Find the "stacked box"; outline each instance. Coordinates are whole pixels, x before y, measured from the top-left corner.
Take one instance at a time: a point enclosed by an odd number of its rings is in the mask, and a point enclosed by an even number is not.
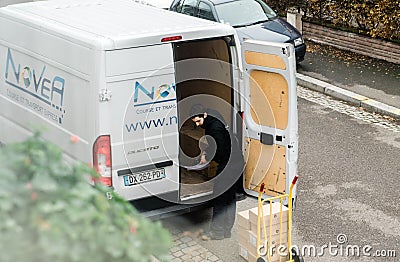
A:
[[[272,203],[272,225],[280,223],[280,219],[281,215],[280,210],[281,210],[281,206],[279,202],[276,202]],[[251,224],[256,225],[257,225],[258,217],[258,207],[249,210],[249,219]],[[264,204],[263,207],[264,215],[263,219],[264,219],[267,226],[269,226],[271,218],[270,213],[270,205],[268,204]],[[288,221],[288,209],[286,206],[282,205],[282,219],[283,223]]]
[[[280,203],[272,203],[272,214],[270,214],[270,204],[263,204],[264,216],[261,218],[265,220],[265,229],[262,222],[260,228],[261,235],[260,240],[260,245],[264,245],[265,243],[269,246],[275,247],[275,253],[271,258],[271,262],[279,261],[280,258],[276,252],[279,246],[282,245],[287,246],[288,213],[288,209],[284,206],[280,207]],[[252,262],[257,260],[257,231],[258,211],[258,207],[239,212],[238,212],[237,216],[238,232],[239,254],[242,257],[247,261]],[[267,242],[265,239],[264,230],[266,230]],[[283,257],[281,261],[286,261]],[[272,223],[270,222],[272,217]]]
[[[249,233],[251,228],[249,216],[250,212],[250,210],[244,210],[246,211],[238,212],[237,217],[238,233],[239,255],[245,259],[247,261],[251,262],[255,262],[256,258],[257,252],[253,253],[250,253],[249,250],[250,245],[249,238]]]
[[[264,236],[264,232],[266,229],[266,232],[267,236],[272,235],[278,235],[282,232],[284,234],[286,233],[288,228],[288,224],[287,221],[285,221],[281,223],[283,224],[277,223],[279,224],[273,224],[272,226],[266,225],[265,228],[261,221],[260,230],[261,237],[262,236]],[[257,235],[257,224],[250,223],[250,231],[256,235]]]
[[[239,244],[239,255],[247,261],[250,262],[256,262],[257,260],[257,256],[249,252],[246,248]]]

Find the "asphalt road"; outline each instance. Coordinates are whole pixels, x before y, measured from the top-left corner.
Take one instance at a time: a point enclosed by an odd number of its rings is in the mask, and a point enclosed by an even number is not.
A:
[[[387,123],[382,118],[369,114],[364,114],[358,109],[341,108],[332,101],[330,109],[323,105],[324,100],[316,98],[317,104],[303,99],[299,99],[299,135],[300,139],[299,156],[299,170],[300,180],[298,196],[298,205],[295,214],[295,227],[297,234],[297,240],[301,245],[313,244],[319,247],[330,242],[337,244],[336,238],[340,234],[345,234],[348,240],[346,244],[362,246],[370,245],[375,250],[382,249],[397,250],[397,259],[387,260],[380,258],[362,257],[359,261],[399,261],[400,251],[400,224],[399,183],[400,163],[398,159],[400,155],[400,129],[396,130],[396,126],[385,127]],[[340,257],[327,255],[306,261],[354,261],[355,257]]]
[[[400,127],[382,117],[365,112],[314,92],[306,90],[299,92],[299,176],[297,208],[294,213],[293,242],[301,248],[314,245],[317,254],[306,254],[305,261],[399,261],[400,253],[400,206],[399,202],[400,144]],[[210,217],[210,209],[167,219],[162,222],[168,229],[178,228],[195,236],[197,232],[207,228]],[[238,250],[235,225],[232,238],[221,241],[202,241],[197,238],[197,242],[225,261],[244,261],[238,255]],[[248,197],[246,200],[238,203],[238,211],[256,206],[256,199]],[[379,258],[372,255],[381,250],[386,253],[396,251],[397,258]],[[358,247],[361,254],[346,256],[346,249],[349,245]],[[361,253],[364,247],[371,256],[365,256]],[[333,245],[333,249],[323,248],[325,246]]]

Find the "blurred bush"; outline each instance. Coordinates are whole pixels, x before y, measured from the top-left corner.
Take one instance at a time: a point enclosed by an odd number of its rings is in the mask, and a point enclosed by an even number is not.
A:
[[[54,145],[41,141],[38,133],[22,143],[8,145],[0,148],[0,257],[2,262],[17,262],[32,261],[36,262],[73,261],[149,261],[151,254],[164,260],[172,243],[169,233],[158,223],[154,223],[141,216],[132,206],[109,189],[100,185],[91,186],[85,177],[98,175],[88,165],[67,165],[63,162],[61,151]]]
[[[275,0],[267,0],[265,2],[278,11],[280,15],[284,15],[288,9],[294,6],[301,9],[304,13],[303,19],[310,22],[332,27],[347,31],[363,34],[372,37],[395,41],[400,41],[400,0],[298,0],[300,1],[286,0],[281,1]]]

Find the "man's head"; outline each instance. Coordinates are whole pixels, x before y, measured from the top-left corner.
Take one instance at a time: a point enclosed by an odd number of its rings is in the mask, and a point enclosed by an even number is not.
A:
[[[202,126],[204,124],[204,120],[207,116],[207,113],[203,113],[205,114],[201,116],[196,116],[192,118],[192,120],[196,125],[197,126]]]
[[[201,126],[204,124],[204,120],[207,116],[206,110],[203,105],[199,104],[194,104],[196,105],[193,105],[190,112],[191,118],[191,119],[196,125],[197,126]]]

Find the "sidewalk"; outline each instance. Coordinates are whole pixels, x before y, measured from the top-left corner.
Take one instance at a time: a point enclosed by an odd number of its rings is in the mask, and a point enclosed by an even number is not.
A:
[[[331,47],[319,45],[312,42],[307,42],[308,47],[305,60],[299,65],[297,70],[298,85],[315,90],[348,102],[356,106],[360,106],[367,110],[400,119],[400,64],[394,64],[345,51],[339,50]]]

